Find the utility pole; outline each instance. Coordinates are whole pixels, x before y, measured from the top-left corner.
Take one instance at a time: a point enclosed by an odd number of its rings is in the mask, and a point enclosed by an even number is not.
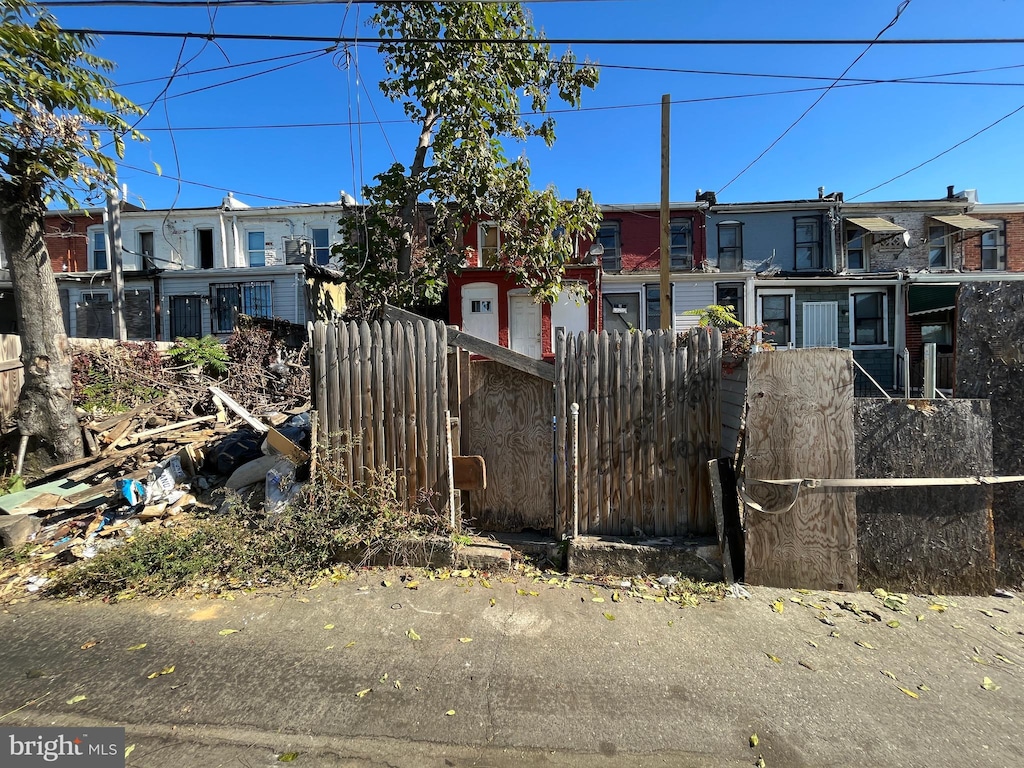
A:
[[[670,95],[665,93],[662,97],[661,151],[661,190],[660,213],[661,234],[660,241],[660,325],[662,330],[672,329],[672,318],[670,272],[671,261],[670,210]]]
[[[127,340],[124,306],[124,289],[122,265],[123,255],[120,216],[120,201],[118,189],[116,184],[108,191],[106,200],[107,218],[107,236],[110,252],[110,265],[113,298],[112,302],[114,333],[115,339],[122,342]]]

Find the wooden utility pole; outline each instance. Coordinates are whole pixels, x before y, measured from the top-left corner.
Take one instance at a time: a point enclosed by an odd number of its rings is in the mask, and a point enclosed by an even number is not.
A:
[[[672,329],[672,317],[670,271],[671,264],[670,205],[670,95],[665,93],[662,97],[661,156],[661,189],[660,212],[661,233],[660,242],[660,326],[662,330]]]
[[[106,201],[107,215],[107,235],[113,299],[112,301],[114,336],[117,340],[122,342],[127,340],[124,305],[124,296],[122,239],[120,217],[120,199],[116,185],[108,192]]]

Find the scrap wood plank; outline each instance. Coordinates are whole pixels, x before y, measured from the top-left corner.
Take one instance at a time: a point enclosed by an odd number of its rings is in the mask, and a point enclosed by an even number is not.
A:
[[[247,410],[219,388],[215,386],[209,386],[209,391],[226,406],[258,432],[263,433],[267,432],[269,427],[254,417]]]
[[[93,432],[97,434],[107,431],[116,426],[126,419],[139,417],[151,410],[156,409],[166,403],[169,398],[165,397],[157,401],[142,404],[125,412],[120,413],[109,417],[98,422],[87,423],[85,426]]]
[[[855,440],[853,414],[853,359],[850,350],[824,349],[802,349],[755,354],[749,359],[745,455],[742,477],[773,479],[797,477],[850,478],[855,476]],[[858,572],[856,502],[853,490],[801,495],[788,511],[783,511],[794,495],[791,488],[756,482],[746,491],[768,514],[744,505],[746,526],[745,577],[748,583],[779,587],[850,590],[856,589]]]

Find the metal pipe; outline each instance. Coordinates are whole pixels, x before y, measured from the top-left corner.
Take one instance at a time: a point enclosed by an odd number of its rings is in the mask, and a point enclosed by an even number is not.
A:
[[[861,371],[864,375],[883,395],[886,399],[891,401],[892,397],[880,385],[854,358],[853,362],[857,369]]]
[[[574,402],[570,405],[571,421],[571,451],[572,473],[572,500],[571,498],[573,521],[573,539],[578,538],[579,534],[579,417],[579,404]]]
[[[903,355],[903,367],[904,389],[904,398],[910,400],[910,381],[911,369],[909,355],[909,349],[904,346]]]

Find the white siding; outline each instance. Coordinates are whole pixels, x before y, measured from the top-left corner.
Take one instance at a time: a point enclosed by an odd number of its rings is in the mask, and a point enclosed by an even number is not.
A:
[[[683,282],[674,284],[673,306],[674,312],[674,328],[676,332],[683,332],[690,328],[697,326],[700,318],[694,315],[684,315],[685,311],[704,308],[715,303],[715,288],[714,283],[707,281],[699,282]]]

